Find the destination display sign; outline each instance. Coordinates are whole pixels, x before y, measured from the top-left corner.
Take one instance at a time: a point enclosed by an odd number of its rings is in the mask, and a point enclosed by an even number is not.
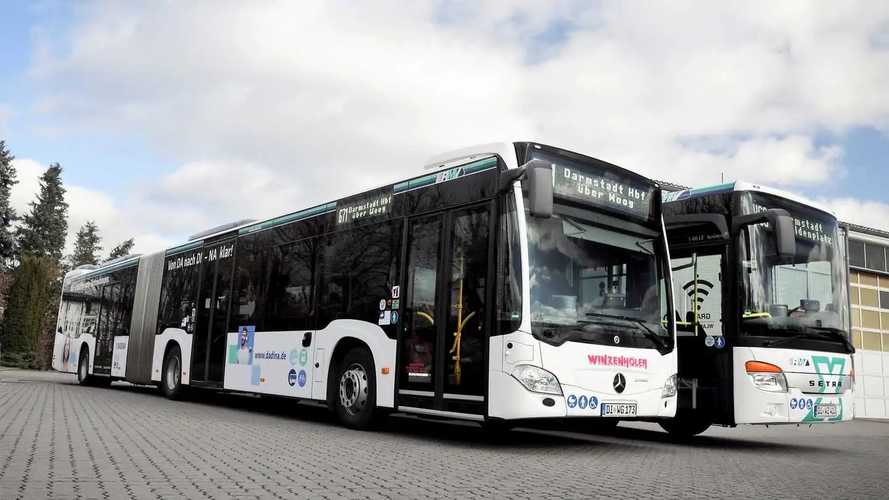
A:
[[[612,173],[606,176],[573,166],[554,164],[554,195],[594,205],[609,210],[617,211],[643,219],[649,219],[651,214],[651,204],[655,189],[634,179],[622,178]]]
[[[794,221],[794,231],[796,239],[832,246],[834,245],[834,237],[835,225],[823,222],[813,218],[806,217],[801,214],[790,211]],[[766,212],[768,208],[759,203],[754,203],[754,207],[757,212]]]
[[[368,218],[387,215],[391,212],[393,199],[393,193],[391,191],[378,193],[358,199],[349,200],[337,206],[336,211],[337,214],[336,223],[338,225],[351,223]]]

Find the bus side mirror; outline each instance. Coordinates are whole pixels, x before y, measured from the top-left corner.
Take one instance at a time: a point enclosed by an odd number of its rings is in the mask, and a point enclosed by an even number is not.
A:
[[[742,216],[735,217],[733,220],[733,230],[736,234],[743,227],[764,222],[768,222],[775,234],[777,256],[783,262],[792,262],[796,255],[796,247],[795,226],[793,217],[786,210],[780,209],[769,209],[764,212]]]
[[[770,224],[775,232],[777,247],[777,253],[780,260],[785,261],[793,261],[796,255],[796,250],[795,227],[794,220],[786,210],[778,209],[769,209],[766,214]]]
[[[527,182],[529,206],[530,214],[535,217],[544,218],[550,218],[553,214],[553,182],[552,165],[542,160],[536,159],[530,161],[522,166],[527,175]]]

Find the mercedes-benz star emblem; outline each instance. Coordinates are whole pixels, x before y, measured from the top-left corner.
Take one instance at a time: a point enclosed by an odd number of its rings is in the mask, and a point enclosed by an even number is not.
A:
[[[616,335],[616,336],[613,337],[613,341],[615,344],[619,344],[620,342],[620,337]]]
[[[615,390],[618,394],[622,393],[625,389],[626,385],[626,380],[623,374],[619,373],[615,375],[613,382],[613,386]]]

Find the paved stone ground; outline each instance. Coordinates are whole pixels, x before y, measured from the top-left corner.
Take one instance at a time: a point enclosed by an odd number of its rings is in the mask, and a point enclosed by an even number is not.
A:
[[[71,375],[0,369],[0,499],[33,498],[385,498],[491,497],[496,498],[587,498],[604,496],[630,498],[885,498],[889,487],[889,423],[858,421],[850,424],[809,428],[764,428],[712,429],[689,444],[674,443],[653,424],[624,424],[606,434],[519,429],[497,440],[471,425],[424,421],[410,417],[394,417],[378,432],[358,432],[338,427],[323,409],[282,400],[210,394],[184,402],[167,401],[152,389],[116,383],[109,389],[76,386]]]

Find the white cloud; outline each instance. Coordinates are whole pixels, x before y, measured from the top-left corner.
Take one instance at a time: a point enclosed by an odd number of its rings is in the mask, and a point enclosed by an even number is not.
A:
[[[848,198],[840,198],[836,199],[821,200],[842,220],[865,226],[889,230],[889,204],[881,202]]]
[[[160,250],[176,242],[155,232],[147,232],[137,229],[130,218],[134,212],[127,207],[123,208],[117,206],[110,196],[105,193],[65,182],[66,193],[65,198],[68,204],[68,232],[65,251],[66,255],[72,251],[76,232],[88,221],[94,221],[99,226],[103,249],[100,256],[106,256],[113,246],[131,237],[136,237],[134,252],[147,252]],[[40,188],[40,178],[46,170],[48,166],[27,158],[18,158],[12,161],[17,171],[18,183],[12,187],[11,205],[21,217],[30,211],[30,203],[35,200]],[[63,180],[65,175],[63,168]]]
[[[684,184],[698,186],[720,181],[745,180],[767,185],[783,186],[790,185],[805,186],[821,184],[843,173],[839,163],[843,151],[837,146],[816,147],[809,136],[794,135],[782,138],[767,137],[744,140],[736,143],[730,151],[710,153],[677,150],[671,164],[670,179]]]
[[[447,4],[396,1],[367,3],[243,2],[140,3],[104,2],[82,5],[67,36],[38,35],[32,74],[40,100],[39,107],[55,124],[99,133],[138,135],[181,166],[161,179],[147,179],[118,206],[132,230],[175,239],[209,226],[244,216],[267,216],[317,203],[415,173],[426,157],[444,150],[499,139],[533,139],[578,150],[657,178],[698,185],[719,180],[720,174],[790,188],[816,186],[844,174],[840,146],[816,144],[815,134],[864,124],[889,132],[889,101],[884,87],[889,78],[889,50],[879,43],[889,26],[889,4],[846,3],[829,8],[802,2],[737,4],[688,2],[660,4],[545,2]],[[556,25],[569,28],[564,42],[545,42]]]

